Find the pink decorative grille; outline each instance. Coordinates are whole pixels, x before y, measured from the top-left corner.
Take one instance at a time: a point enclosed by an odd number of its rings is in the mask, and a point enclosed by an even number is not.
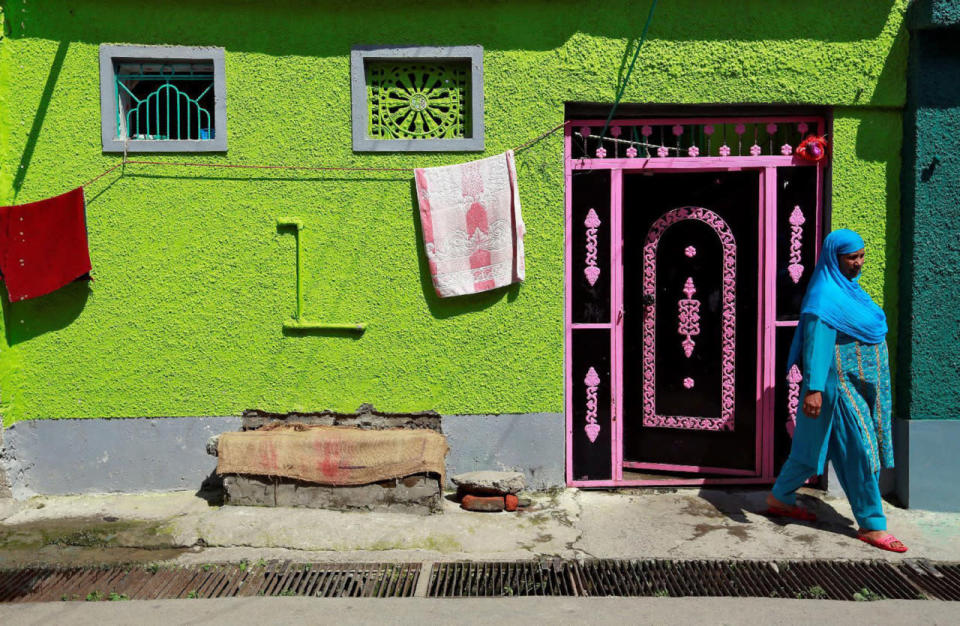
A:
[[[736,242],[733,234],[726,222],[716,213],[702,207],[683,207],[665,213],[649,229],[644,246],[644,271],[643,292],[652,302],[656,291],[656,256],[658,244],[664,232],[673,224],[691,219],[700,221],[710,226],[720,239],[723,248],[721,270],[722,285],[721,330],[722,335],[721,374],[721,416],[673,416],[657,414],[655,397],[656,379],[656,304],[647,305],[643,325],[643,426],[700,430],[734,430],[735,390],[736,300]]]
[[[786,423],[786,428],[791,437],[793,436],[796,424],[796,416],[799,405],[800,384],[802,381],[802,374],[797,366],[793,365],[790,369],[787,376],[788,387],[787,394],[787,411],[788,415]]]
[[[805,267],[801,264],[802,256],[802,248],[803,226],[806,220],[799,206],[796,205],[789,218],[789,222],[791,226],[790,251],[789,256],[790,264],[788,267],[788,273],[795,284],[799,283]]]
[[[601,221],[593,208],[591,208],[588,213],[584,223],[587,228],[586,233],[586,252],[584,273],[590,285],[593,286],[599,277],[601,271],[597,264],[598,238],[597,240],[598,228],[601,224]]]
[[[601,381],[595,369],[590,367],[584,381],[586,388],[586,424],[584,428],[591,443],[595,442],[601,428],[597,421],[597,391]]]
[[[678,303],[679,315],[678,333],[686,337],[681,344],[685,355],[688,359],[692,356],[695,346],[692,336],[696,336],[700,334],[700,328],[699,323],[700,319],[699,312],[701,302],[693,297],[696,291],[692,277],[688,277],[682,292],[687,296],[685,299],[680,299]]]
[[[672,119],[623,120],[610,127],[605,135],[599,136],[603,126],[594,126],[592,121],[581,121],[572,133],[579,136],[578,154],[571,156],[602,159],[613,158],[635,158],[639,156],[665,158],[767,157],[772,156],[793,158],[795,148],[805,137],[811,127],[822,134],[822,121],[815,118],[744,117],[720,119]]]

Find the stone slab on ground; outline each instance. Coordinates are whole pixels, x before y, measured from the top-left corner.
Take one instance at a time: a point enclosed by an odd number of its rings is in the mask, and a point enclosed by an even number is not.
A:
[[[399,479],[380,481],[366,485],[346,486],[334,486],[314,484],[292,479],[239,475],[228,475],[223,477],[223,481],[227,504],[234,506],[297,507],[339,510],[379,510],[426,515],[442,511],[442,494],[438,477],[419,474]]]
[[[461,493],[467,493],[477,495],[499,495],[516,494],[525,489],[525,481],[523,473],[519,472],[493,471],[472,471],[451,476],[451,481],[456,485]]]

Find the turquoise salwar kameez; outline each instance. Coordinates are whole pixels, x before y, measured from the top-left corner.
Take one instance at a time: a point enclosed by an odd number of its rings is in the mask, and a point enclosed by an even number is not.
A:
[[[810,391],[822,391],[821,413],[817,418],[807,417],[799,407],[791,452],[773,488],[774,497],[791,506],[795,504],[795,491],[814,475],[824,473],[826,460],[831,460],[860,528],[867,530],[887,530],[878,481],[880,467],[893,467],[890,409],[890,377],[886,344],[866,344],[835,330],[814,315],[804,314],[799,322],[803,327],[803,381],[801,399]]]
[[[893,467],[891,427],[891,391],[888,356],[885,338],[888,329],[885,315],[858,283],[859,275],[845,276],[839,265],[839,254],[851,254],[864,248],[863,239],[853,231],[842,229],[830,233],[824,240],[822,250],[801,307],[801,315],[788,358],[788,367],[796,364],[802,369],[803,381],[791,451],[772,490],[773,498],[794,507],[796,490],[811,476],[823,473],[827,459],[832,462],[861,530],[887,530],[878,480],[879,469]],[[814,390],[822,393],[822,403],[818,417],[808,417],[803,410],[803,399]]]

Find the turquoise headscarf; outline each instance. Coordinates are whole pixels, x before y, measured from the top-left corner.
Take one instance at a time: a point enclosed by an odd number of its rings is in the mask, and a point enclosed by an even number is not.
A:
[[[840,229],[830,233],[823,242],[820,255],[801,306],[801,314],[813,314],[836,330],[865,343],[874,344],[883,342],[888,330],[885,313],[859,285],[859,275],[853,279],[846,278],[839,266],[838,255],[855,252],[865,247],[862,237],[852,230]],[[800,360],[803,343],[803,324],[801,323],[795,332],[788,360],[788,369]]]

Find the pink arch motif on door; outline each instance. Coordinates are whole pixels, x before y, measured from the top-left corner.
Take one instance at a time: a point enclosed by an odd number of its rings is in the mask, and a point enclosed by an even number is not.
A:
[[[643,327],[643,426],[697,430],[734,431],[735,387],[736,309],[736,242],[733,234],[726,222],[716,213],[702,207],[683,207],[666,212],[650,227],[644,244],[643,289],[644,296],[649,296],[652,303],[646,306]],[[721,416],[678,416],[660,415],[656,413],[655,391],[656,377],[656,306],[652,298],[656,293],[656,254],[660,239],[668,227],[686,220],[697,220],[709,225],[717,235],[722,245],[722,300],[721,323],[722,342],[721,367]]]

